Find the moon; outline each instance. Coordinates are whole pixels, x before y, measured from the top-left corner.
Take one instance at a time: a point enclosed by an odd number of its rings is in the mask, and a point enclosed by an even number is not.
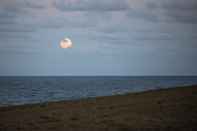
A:
[[[72,46],[72,41],[68,38],[66,38],[60,41],[60,48],[66,49],[67,48],[71,48]]]

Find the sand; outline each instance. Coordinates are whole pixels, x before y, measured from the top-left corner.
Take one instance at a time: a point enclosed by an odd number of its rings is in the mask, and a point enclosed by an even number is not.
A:
[[[52,102],[40,104],[24,105],[20,106],[0,107],[0,131],[71,131],[140,131],[144,131],[148,130],[153,131],[197,131],[197,86],[191,86],[189,87],[180,87],[155,91],[150,91],[139,93],[133,93],[122,95],[111,96],[94,98],[85,99],[76,101],[68,101]]]

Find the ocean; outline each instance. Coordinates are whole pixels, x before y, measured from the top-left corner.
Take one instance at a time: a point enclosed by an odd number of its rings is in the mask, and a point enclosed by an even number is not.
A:
[[[83,98],[95,97],[100,96],[107,96],[126,93],[131,92],[139,92],[143,91],[161,89],[166,88],[170,88],[178,86],[197,85],[197,77],[191,76],[167,76],[163,77],[159,76],[133,77],[127,76],[100,76],[96,77],[96,76],[89,77],[84,76],[84,77],[79,76],[74,77],[70,77],[65,77],[0,77],[0,106],[18,105],[25,104],[46,102],[50,101],[71,100],[77,100]]]

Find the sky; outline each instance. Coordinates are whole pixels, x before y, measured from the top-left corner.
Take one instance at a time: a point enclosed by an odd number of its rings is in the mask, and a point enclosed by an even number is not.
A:
[[[0,0],[0,76],[9,75],[132,75],[197,75],[197,0],[39,0]],[[60,41],[65,38],[70,38],[73,44],[73,48],[61,49],[59,46]]]

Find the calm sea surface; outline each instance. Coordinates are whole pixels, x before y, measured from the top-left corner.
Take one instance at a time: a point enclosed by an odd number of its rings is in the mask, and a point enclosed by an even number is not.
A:
[[[193,85],[197,85],[197,77],[138,77],[122,77],[116,76],[118,77],[0,77],[0,106],[15,105],[30,103],[36,103],[49,101],[70,100],[74,100],[82,98],[101,96],[105,96],[117,94],[121,94],[129,92],[137,92],[141,91],[158,89],[163,88],[169,88],[177,86]]]

